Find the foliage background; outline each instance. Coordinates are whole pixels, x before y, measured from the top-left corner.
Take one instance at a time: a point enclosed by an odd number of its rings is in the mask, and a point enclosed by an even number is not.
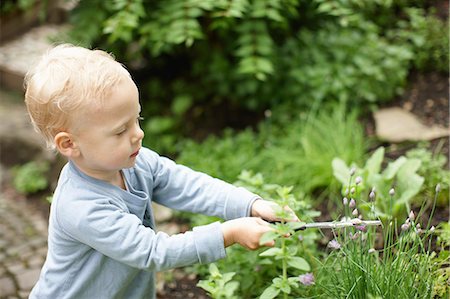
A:
[[[401,92],[410,69],[436,69],[448,73],[448,33],[448,27],[428,10],[429,0],[371,0],[367,1],[341,0],[326,1],[320,0],[184,0],[149,1],[141,0],[85,1],[81,0],[72,16],[73,31],[72,36],[75,43],[109,50],[131,70],[140,87],[145,111],[149,117],[145,128],[151,137],[146,140],[147,145],[168,154],[178,154],[182,147],[179,143],[180,136],[192,136],[202,138],[212,131],[216,133],[226,126],[242,128],[259,120],[266,109],[283,111],[284,123],[289,122],[289,116],[296,111],[316,111],[326,102],[339,101],[349,105],[357,105],[365,110],[373,109],[373,105],[389,100]],[[198,128],[210,126],[210,131]],[[221,124],[210,122],[211,117]]]

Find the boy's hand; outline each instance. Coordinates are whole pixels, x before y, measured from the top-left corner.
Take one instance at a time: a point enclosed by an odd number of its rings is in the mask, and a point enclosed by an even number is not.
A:
[[[277,205],[276,203],[269,201],[261,199],[257,199],[257,200],[253,202],[251,215],[255,217],[259,217],[265,220],[270,221],[278,221],[281,220],[277,218],[275,214],[274,209]],[[299,219],[292,210],[292,209],[286,206],[285,210],[289,211],[292,215],[292,218],[288,221],[299,221]]]
[[[224,238],[224,243],[225,247],[227,247],[237,243],[251,250],[259,249],[260,246],[259,241],[262,235],[267,232],[273,230],[269,223],[257,217],[245,217],[243,218],[239,218],[232,220],[227,221],[221,224]],[[273,246],[275,242],[274,241],[263,244],[266,246]]]

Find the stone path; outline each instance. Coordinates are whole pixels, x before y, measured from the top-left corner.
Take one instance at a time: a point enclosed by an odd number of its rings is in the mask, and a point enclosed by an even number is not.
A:
[[[28,298],[29,293],[37,280],[47,252],[47,222],[38,211],[33,210],[33,207],[23,199],[12,200],[4,190],[0,196],[0,298],[4,299],[23,298]]]

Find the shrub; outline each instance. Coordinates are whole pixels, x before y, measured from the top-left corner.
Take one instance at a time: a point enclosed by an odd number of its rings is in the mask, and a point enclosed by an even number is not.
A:
[[[385,33],[388,29],[395,33],[399,28],[394,20],[403,19],[408,25],[413,21],[400,12],[409,7],[421,7],[413,1],[404,1],[400,7],[389,1],[326,1],[320,0],[308,1],[222,0],[148,1],[142,0],[124,1],[81,0],[72,16],[74,30],[72,35],[75,43],[108,49],[136,71],[136,77],[142,87],[144,101],[156,102],[160,105],[151,104],[153,110],[168,112],[171,100],[188,95],[192,97],[193,104],[201,105],[220,102],[232,102],[254,109],[261,109],[287,102],[293,102],[297,105],[308,106],[314,103],[339,99],[358,103],[375,102],[391,98],[398,93],[405,80],[412,56],[411,45],[403,40],[390,39]],[[410,36],[419,35],[412,26]],[[379,25],[380,14],[386,21]]]
[[[330,189],[322,195],[327,196],[338,187],[332,173],[331,165],[333,158],[339,157],[348,163],[352,161],[362,161],[368,144],[362,127],[357,118],[357,111],[346,112],[343,106],[322,107],[316,114],[310,113],[308,121],[303,117],[296,116],[279,124],[277,120],[284,115],[282,111],[273,113],[259,128],[258,134],[248,130],[238,133],[227,132],[222,138],[212,137],[200,144],[191,141],[186,143],[177,161],[191,167],[228,181],[232,181],[244,169],[260,172],[269,182],[294,186],[294,193],[301,191],[308,193],[317,189]]]
[[[49,169],[49,164],[46,162],[38,162],[32,161],[20,166],[15,166],[12,171],[13,175],[13,184],[16,189],[20,192],[24,194],[31,194],[40,191],[44,190],[48,187],[49,183],[46,175]]]

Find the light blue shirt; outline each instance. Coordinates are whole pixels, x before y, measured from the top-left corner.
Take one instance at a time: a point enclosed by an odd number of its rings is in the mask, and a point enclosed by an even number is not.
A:
[[[227,219],[250,216],[252,202],[259,197],[253,193],[177,164],[167,158],[161,157],[149,149],[142,148],[133,168],[123,170],[127,191],[105,182],[85,175],[71,161],[63,168],[54,195],[50,213],[47,257],[38,281],[31,293],[30,298],[60,299],[65,298],[98,299],[105,298],[155,298],[155,286],[154,275],[157,271],[199,263],[210,263],[226,256],[222,231],[218,222],[203,226],[195,227],[192,231],[170,236],[163,232],[156,232],[151,205],[151,201],[179,210],[195,212]]]

